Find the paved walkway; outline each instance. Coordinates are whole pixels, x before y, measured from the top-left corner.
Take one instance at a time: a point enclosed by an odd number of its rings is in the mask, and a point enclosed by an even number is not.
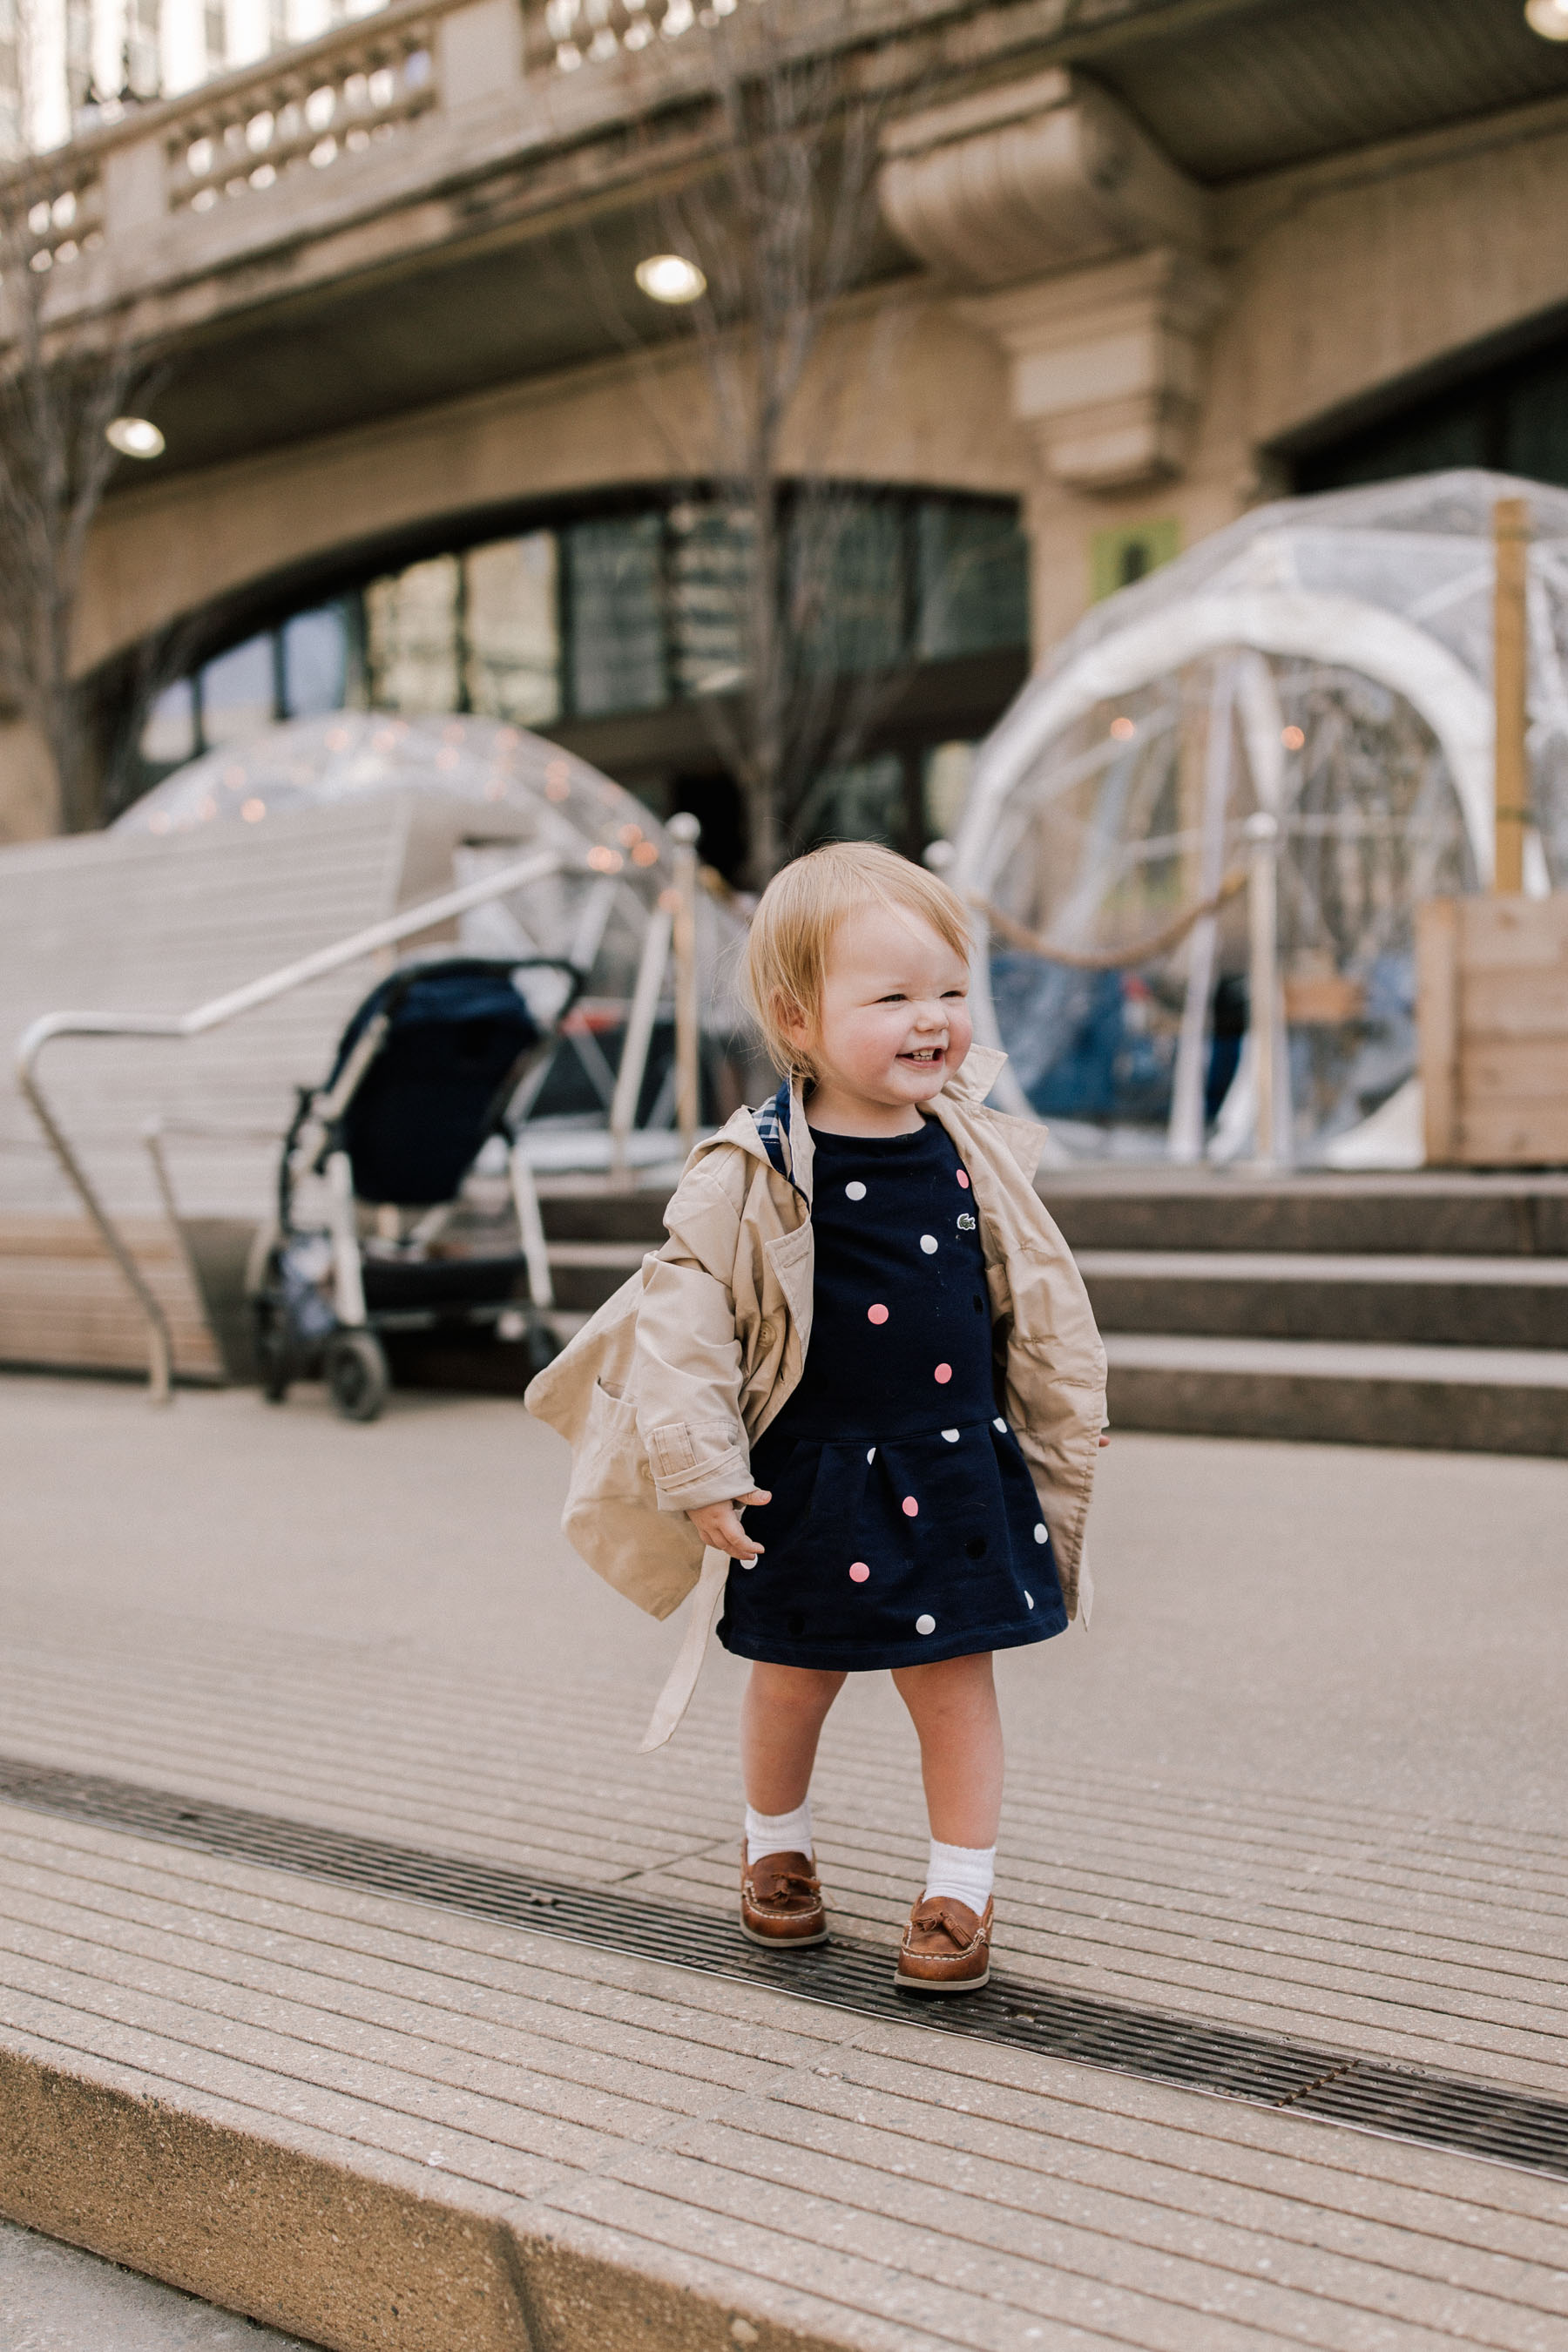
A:
[[[831,2343],[889,2351],[1115,2345],[1211,2352],[1291,2343],[1338,2352],[1425,2352],[1441,2343],[1554,2352],[1568,2327],[1568,2183],[793,2001],[789,1998],[12,1809],[0,1809],[0,2119],[34,2154],[0,2201],[25,2219],[328,2344],[552,2351]],[[1002,1663],[1013,1769],[999,1892],[1001,1958],[1018,1976],[1568,2096],[1567,1464],[1139,1437],[1111,1448],[1093,1538],[1101,1597],[1093,1632]],[[399,1398],[383,1423],[347,1429],[303,1392],[279,1412],[247,1394],[188,1395],[160,1416],[130,1390],[10,1381],[0,1392],[0,1466],[11,1533],[1,1579],[0,1750],[504,1864],[729,1909],[734,1873],[736,1667],[716,1653],[687,1728],[655,1759],[633,1752],[679,1626],[652,1629],[578,1567],[555,1531],[564,1452],[508,1402]],[[911,1737],[888,1685],[850,1689],[829,1727],[816,1797],[824,1871],[842,1925],[890,1943],[918,1881],[924,1843]]]
[[[307,2347],[68,2246],[0,2221],[0,2352],[308,2352]]]

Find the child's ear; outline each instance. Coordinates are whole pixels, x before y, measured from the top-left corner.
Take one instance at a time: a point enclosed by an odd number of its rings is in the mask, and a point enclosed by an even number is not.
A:
[[[805,1010],[798,1003],[781,995],[775,999],[775,1017],[784,1034],[796,1050],[804,1053],[809,1045],[812,1024]]]

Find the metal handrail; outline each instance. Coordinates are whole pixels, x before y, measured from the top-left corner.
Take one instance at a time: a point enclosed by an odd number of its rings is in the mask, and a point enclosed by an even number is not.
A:
[[[42,1090],[37,1069],[45,1046],[62,1035],[185,1038],[200,1035],[372,953],[574,865],[559,852],[539,852],[481,879],[408,908],[183,1014],[129,1014],[67,1011],[42,1016],[30,1024],[18,1042],[16,1068],[20,1087],[55,1154],[128,1286],[148,1326],[150,1401],[166,1404],[172,1398],[172,1344],[167,1319]]]

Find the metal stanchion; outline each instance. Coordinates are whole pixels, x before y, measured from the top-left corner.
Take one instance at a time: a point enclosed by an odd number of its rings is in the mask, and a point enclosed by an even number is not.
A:
[[[1493,511],[1495,562],[1494,621],[1495,761],[1495,862],[1493,888],[1497,893],[1519,895],[1523,889],[1523,841],[1529,816],[1530,785],[1527,750],[1528,647],[1526,609],[1530,519],[1527,500],[1512,498],[1497,500]]]
[[[675,897],[673,940],[676,999],[677,1120],[684,1151],[694,1147],[700,1121],[700,1011],[696,949],[699,820],[683,812],[670,818],[667,829],[674,845]]]
[[[1279,1165],[1276,1131],[1277,1032],[1279,1013],[1277,961],[1277,862],[1279,828],[1278,818],[1267,812],[1256,813],[1243,828],[1249,845],[1249,1017],[1256,1082],[1255,1165],[1268,1171]]]
[[[672,909],[661,904],[651,912],[645,935],[610,1111],[610,1179],[616,1187],[628,1187],[632,1181],[629,1149],[671,948],[673,922]]]

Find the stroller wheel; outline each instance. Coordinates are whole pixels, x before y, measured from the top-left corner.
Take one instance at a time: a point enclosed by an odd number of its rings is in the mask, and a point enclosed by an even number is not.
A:
[[[289,1385],[289,1369],[286,1341],[280,1333],[268,1332],[258,1340],[258,1348],[263,1396],[268,1403],[280,1404],[285,1402]]]
[[[280,1404],[286,1400],[293,1369],[287,1320],[273,1298],[262,1297],[253,1300],[255,1352],[262,1393],[268,1403]]]
[[[542,1371],[560,1351],[560,1344],[549,1325],[541,1319],[532,1319],[530,1323],[523,1343],[524,1357],[531,1375]]]
[[[370,1331],[359,1330],[336,1334],[327,1349],[323,1373],[333,1405],[342,1417],[366,1423],[379,1416],[389,1391],[390,1378],[384,1353],[378,1339]]]

